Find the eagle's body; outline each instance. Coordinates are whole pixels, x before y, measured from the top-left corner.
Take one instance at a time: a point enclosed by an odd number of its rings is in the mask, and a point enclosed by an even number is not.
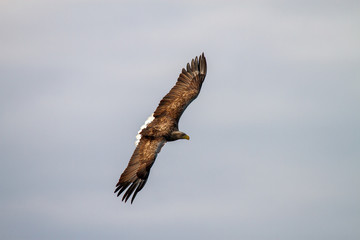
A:
[[[147,180],[151,168],[159,152],[166,142],[181,139],[189,139],[189,136],[179,130],[178,125],[179,119],[186,108],[198,95],[206,75],[207,68],[206,61],[203,53],[198,59],[197,57],[191,61],[191,66],[188,62],[186,70],[182,69],[176,84],[164,98],[160,101],[159,105],[155,111],[146,121],[139,131],[137,137],[136,148],[129,162],[127,167],[121,175],[116,187],[117,197],[127,189],[122,199],[125,203],[133,193],[132,203],[137,194],[144,186]]]

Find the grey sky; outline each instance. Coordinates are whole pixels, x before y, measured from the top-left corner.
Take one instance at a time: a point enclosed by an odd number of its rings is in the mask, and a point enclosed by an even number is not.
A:
[[[154,1],[12,1],[0,1],[0,192],[0,239],[174,239],[285,239],[360,239],[360,160],[360,5],[358,1]],[[175,82],[183,66],[204,51],[208,61],[208,75],[198,99],[191,104],[181,119],[180,129],[190,135],[191,140],[168,143],[157,158],[146,186],[138,195],[133,205],[123,203],[112,192],[133,151],[136,132]]]

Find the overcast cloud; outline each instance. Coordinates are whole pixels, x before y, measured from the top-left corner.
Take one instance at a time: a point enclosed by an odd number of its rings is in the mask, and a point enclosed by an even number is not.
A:
[[[170,239],[214,239],[275,240],[360,239],[360,230],[360,6],[359,1],[146,1],[87,1],[83,0],[61,1],[12,1],[0,1],[0,213],[0,239],[7,239]],[[208,60],[208,74],[198,99],[191,104],[180,121],[180,129],[190,135],[191,140],[168,143],[159,155],[152,169],[149,180],[132,205],[124,203],[113,194],[114,186],[132,154],[137,131],[175,82],[183,66],[203,51]]]

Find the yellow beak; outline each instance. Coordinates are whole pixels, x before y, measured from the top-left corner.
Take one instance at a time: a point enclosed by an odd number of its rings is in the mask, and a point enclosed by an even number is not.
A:
[[[191,138],[187,135],[186,135],[182,138],[189,140]]]

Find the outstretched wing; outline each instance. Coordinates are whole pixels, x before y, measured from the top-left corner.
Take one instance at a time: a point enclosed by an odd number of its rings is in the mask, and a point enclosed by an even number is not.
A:
[[[182,114],[185,110],[188,105],[197,97],[200,91],[201,87],[206,75],[207,69],[206,59],[203,52],[199,58],[192,59],[191,64],[187,64],[186,70],[183,68],[174,87],[170,91],[160,102],[157,108],[154,113],[154,117],[165,116],[169,116],[174,119],[178,122]]]
[[[121,175],[119,180],[116,186],[114,193],[118,192],[117,196],[118,196],[127,189],[127,190],[123,196],[122,201],[127,201],[132,194],[131,204],[135,198],[137,194],[145,185],[149,175],[152,166],[155,160],[157,155],[160,151],[162,147],[166,142],[164,138],[159,138],[151,139],[146,137],[142,137],[133,154],[129,162],[127,167]]]

